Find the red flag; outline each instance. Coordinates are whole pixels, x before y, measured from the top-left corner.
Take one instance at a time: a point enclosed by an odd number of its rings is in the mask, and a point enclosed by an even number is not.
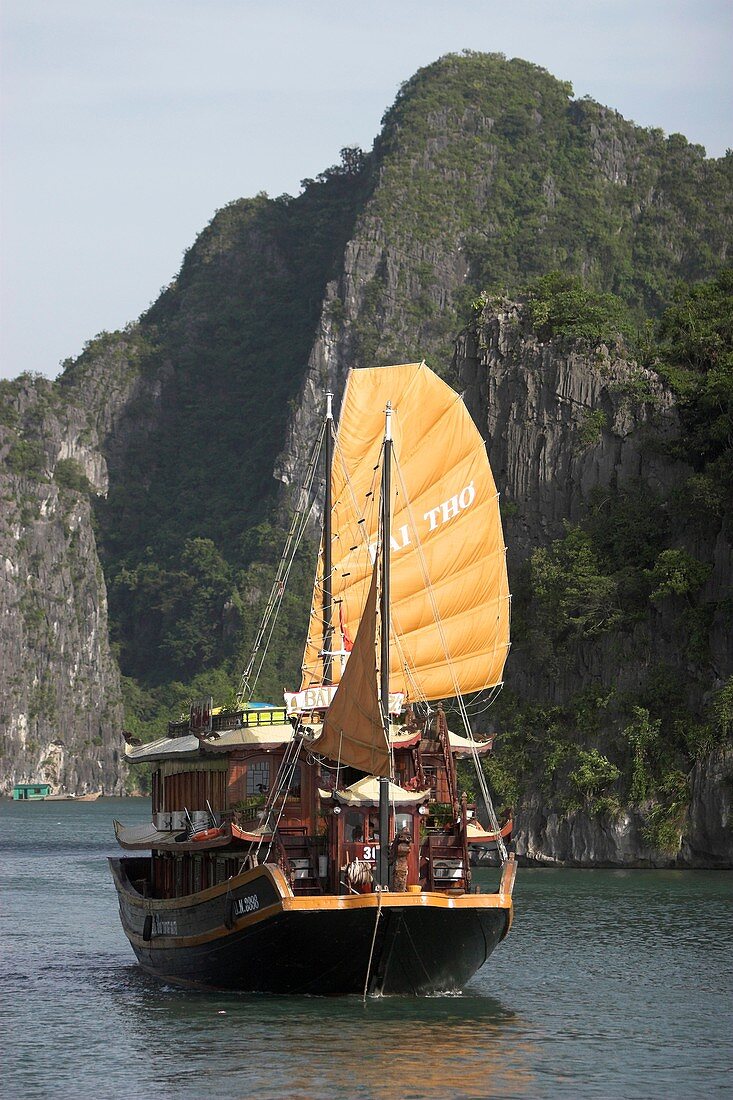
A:
[[[351,652],[353,647],[353,643],[347,632],[344,622],[343,611],[343,604],[339,603],[339,613],[340,625],[343,641],[343,647],[346,652]]]

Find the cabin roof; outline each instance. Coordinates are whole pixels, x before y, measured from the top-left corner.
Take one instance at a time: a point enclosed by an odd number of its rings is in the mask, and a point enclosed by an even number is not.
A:
[[[134,763],[168,759],[195,758],[203,752],[219,753],[231,751],[238,748],[274,747],[287,743],[293,737],[293,728],[288,722],[284,724],[258,727],[249,727],[221,732],[218,738],[202,742],[194,735],[179,737],[164,737],[136,748],[126,747],[126,758],[128,762]]]
[[[421,740],[421,730],[411,730],[404,726],[398,723],[390,723],[390,728],[389,732],[390,742],[393,748],[410,748],[417,744]],[[314,722],[308,724],[313,733],[314,738],[320,734],[322,729],[322,724]]]
[[[193,734],[183,737],[164,737],[138,747],[125,746],[126,758],[129,763],[134,763],[171,758],[193,757],[199,754],[200,741]]]
[[[378,806],[380,798],[379,779],[373,776],[365,776],[344,790],[337,790],[329,791],[319,790],[319,794],[322,800],[332,799],[337,802],[349,806]],[[389,782],[389,801],[395,805],[412,805],[427,801],[430,797],[430,790],[420,791],[407,791],[395,783]]]
[[[294,732],[292,725],[288,723],[257,727],[246,727],[224,732],[216,739],[207,740],[201,744],[205,752],[213,752],[228,751],[238,748],[266,747],[270,748],[285,744],[292,740]]]
[[[493,737],[483,740],[479,740],[475,738],[469,738],[449,731],[449,741],[452,752],[459,756],[470,754],[474,748],[481,754],[485,753],[491,749],[493,744]]]
[[[147,762],[168,759],[194,759],[202,753],[224,753],[242,748],[274,748],[286,744],[292,740],[294,733],[293,727],[289,722],[245,727],[222,731],[219,736],[202,742],[194,735],[164,737],[135,748],[126,744],[126,758],[129,763]],[[469,755],[475,747],[480,754],[490,750],[494,738],[483,741],[472,740],[450,731],[449,736],[451,750],[458,756]],[[390,727],[390,742],[393,748],[411,748],[421,740],[420,731],[410,730],[394,722]],[[316,723],[311,727],[315,736],[320,732],[321,726]]]

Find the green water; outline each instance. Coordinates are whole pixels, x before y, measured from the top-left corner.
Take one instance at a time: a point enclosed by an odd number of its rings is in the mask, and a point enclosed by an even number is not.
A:
[[[2,1084],[4,1097],[155,1098],[320,1098],[394,1100],[496,1097],[730,1097],[733,964],[732,874],[722,872],[519,870],[515,891],[516,913],[513,930],[461,997],[381,1001],[296,999],[193,993],[164,986],[140,972],[119,923],[116,898],[104,856],[115,853],[112,818],[132,824],[148,819],[148,805],[140,800],[105,800],[95,803],[0,803],[0,1019],[2,1023]]]

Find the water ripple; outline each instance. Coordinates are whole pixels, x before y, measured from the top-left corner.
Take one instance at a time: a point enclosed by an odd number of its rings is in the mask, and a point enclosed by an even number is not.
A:
[[[147,807],[138,802],[0,806],[3,966],[0,970],[0,1016],[13,1063],[4,1071],[6,1096],[45,1097],[51,1081],[55,1098],[81,1100],[181,1100],[258,1099],[471,1100],[488,1097],[678,1097],[727,1095],[731,1048],[727,1027],[731,993],[731,876],[725,873],[520,871],[516,891],[516,920],[511,934],[461,996],[415,1000],[312,999],[190,992],[161,984],[138,968],[119,925],[116,898],[104,857],[112,852],[112,816],[131,822],[146,820]]]

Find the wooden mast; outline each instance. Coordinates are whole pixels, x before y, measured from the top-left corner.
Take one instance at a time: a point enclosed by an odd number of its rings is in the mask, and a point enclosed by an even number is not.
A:
[[[380,619],[380,686],[381,706],[387,742],[389,746],[389,669],[390,575],[391,480],[392,438],[391,428],[392,404],[387,401],[385,413],[385,429],[381,492],[382,546],[382,565]],[[383,888],[389,888],[389,776],[381,776],[379,783],[380,798],[379,809],[380,854],[378,872],[378,884]]]
[[[326,394],[325,452],[325,489],[323,535],[323,583],[322,590],[323,602],[322,606],[323,622],[322,640],[323,648],[323,685],[330,685],[332,680],[333,642],[332,607],[332,492],[331,480],[333,455],[333,431],[332,394],[329,390]]]

